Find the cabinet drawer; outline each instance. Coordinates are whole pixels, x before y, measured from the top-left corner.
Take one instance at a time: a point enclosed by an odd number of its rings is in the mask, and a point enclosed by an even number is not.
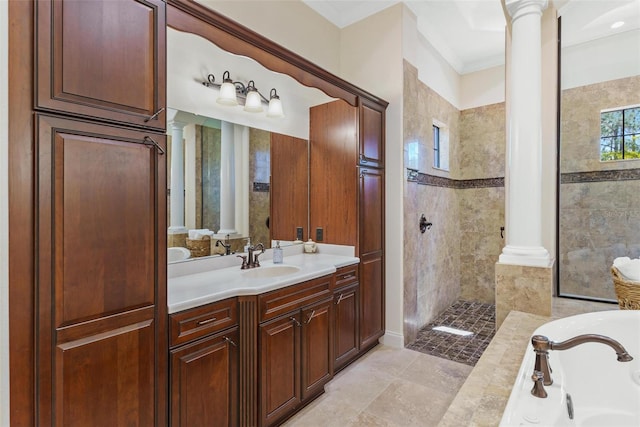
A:
[[[319,278],[267,293],[259,296],[260,322],[271,319],[280,315],[300,308],[306,305],[314,303],[332,294],[332,276],[324,276]]]
[[[237,298],[228,299],[170,315],[170,346],[173,347],[182,344],[235,325],[238,323],[237,312]]]
[[[342,267],[338,269],[335,274],[336,280],[335,287],[336,289],[345,286],[352,284],[358,281],[359,264],[354,264],[348,266]]]

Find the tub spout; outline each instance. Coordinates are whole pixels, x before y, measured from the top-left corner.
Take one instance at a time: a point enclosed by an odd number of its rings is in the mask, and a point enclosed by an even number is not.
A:
[[[561,342],[554,342],[549,340],[546,336],[540,335],[534,335],[531,340],[536,356],[534,371],[534,377],[537,371],[542,373],[543,380],[542,381],[544,385],[550,385],[554,382],[551,377],[551,370],[548,360],[548,354],[549,350],[566,350],[581,344],[590,342],[601,343],[609,346],[616,352],[618,361],[623,362],[627,362],[633,360],[624,347],[617,341],[606,336],[594,334],[583,334]],[[540,393],[535,394],[532,389],[532,394],[542,397]]]

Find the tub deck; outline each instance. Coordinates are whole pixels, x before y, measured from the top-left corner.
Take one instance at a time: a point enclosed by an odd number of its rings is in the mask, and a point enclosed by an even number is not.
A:
[[[516,311],[512,311],[508,315],[493,339],[454,399],[438,425],[440,427],[481,426],[497,426],[500,422],[523,358],[532,334],[537,328],[553,319],[549,317],[540,316]]]

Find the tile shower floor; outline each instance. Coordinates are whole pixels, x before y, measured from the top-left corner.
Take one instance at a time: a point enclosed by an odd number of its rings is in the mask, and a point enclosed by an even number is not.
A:
[[[406,347],[409,349],[473,366],[475,365],[495,334],[495,305],[461,300],[455,303],[446,310],[437,318],[419,331],[416,340]],[[472,332],[472,335],[463,336],[432,329],[437,326],[442,326],[459,330]]]

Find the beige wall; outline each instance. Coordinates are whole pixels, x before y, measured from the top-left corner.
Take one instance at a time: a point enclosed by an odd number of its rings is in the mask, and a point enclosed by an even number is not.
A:
[[[270,183],[270,132],[252,128],[249,131],[249,183],[250,187],[249,194],[249,235],[253,244],[262,242],[265,247],[270,247],[270,235],[269,230],[266,225],[266,221],[270,214],[270,192],[255,191],[253,186],[254,182],[265,183]]]
[[[403,202],[404,228],[403,234],[404,248],[404,326],[405,344],[416,338],[417,331],[454,302],[460,294],[460,225],[458,200],[455,188],[430,186],[404,180],[404,198]],[[432,123],[434,118],[448,125],[451,151],[455,153],[459,139],[459,110],[418,79],[417,69],[405,60],[403,113],[403,136],[405,146],[418,142],[420,155],[424,157],[420,164],[421,171],[435,172],[430,166],[433,161]],[[419,232],[418,222],[422,213],[434,226],[423,234]],[[438,175],[447,176],[448,172],[437,170]]]
[[[560,190],[560,284],[562,293],[616,300],[610,270],[615,257],[628,256],[634,258],[640,257],[640,180],[618,180],[613,170],[640,169],[640,160],[600,162],[600,114],[601,110],[640,104],[640,76],[620,79],[563,90],[561,104],[561,174],[600,171],[602,176],[596,182],[581,179],[579,175],[570,182],[562,183]]]
[[[301,1],[279,0],[260,1],[256,0],[197,0],[202,4],[228,17],[329,71],[339,75],[340,69],[339,57],[340,29],[331,23]]]

